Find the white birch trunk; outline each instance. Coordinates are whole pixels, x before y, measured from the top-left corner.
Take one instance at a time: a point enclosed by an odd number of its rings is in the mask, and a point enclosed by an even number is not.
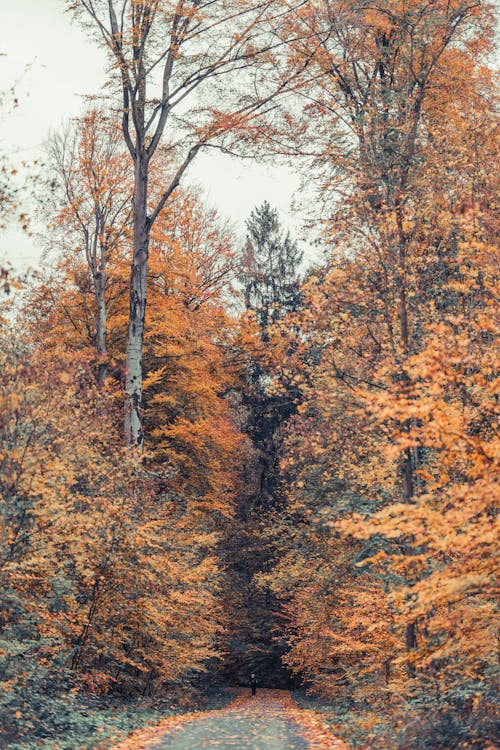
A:
[[[146,307],[146,288],[148,253],[149,238],[147,210],[147,193],[148,181],[147,166],[140,162],[136,166],[136,175],[134,195],[134,254],[130,279],[130,305],[126,347],[124,436],[126,445],[142,449],[144,438],[142,424],[142,397],[143,381],[142,354]]]

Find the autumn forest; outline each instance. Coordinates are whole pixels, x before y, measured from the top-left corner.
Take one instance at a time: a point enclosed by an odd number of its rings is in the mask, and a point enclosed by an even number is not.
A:
[[[108,85],[46,142],[44,155],[27,178],[36,200],[28,209],[12,180],[18,166],[1,154],[0,225],[41,223],[42,263],[27,275],[0,258],[0,747],[19,748],[110,748],[95,715],[128,716],[111,734],[116,738],[169,711],[184,712],[221,696],[222,686],[248,686],[252,671],[263,688],[291,690],[301,706],[319,711],[348,748],[403,750],[496,749],[495,701],[500,645],[497,584],[500,423],[498,192],[499,165],[493,4],[478,0],[67,0],[65,11],[108,56]],[[298,197],[307,217],[296,237],[267,199],[253,208],[242,235],[186,181],[191,165],[208,149],[240,159],[290,165],[302,178]]]

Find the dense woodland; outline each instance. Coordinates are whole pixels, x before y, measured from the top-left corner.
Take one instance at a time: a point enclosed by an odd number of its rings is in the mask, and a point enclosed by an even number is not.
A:
[[[44,224],[42,264],[29,280],[2,266],[0,344],[0,642],[1,718],[6,741],[32,733],[44,695],[178,698],[220,682],[247,684],[252,669],[266,686],[306,688],[325,707],[348,742],[374,748],[494,748],[499,646],[498,598],[499,392],[498,128],[493,48],[494,8],[482,0],[220,0],[75,0],[66,9],[109,54],[109,85],[75,121],[49,139],[36,186],[36,217]],[[185,180],[190,164],[209,147],[236,156],[288,163],[303,175],[300,199],[307,220],[300,247],[267,201],[254,208],[242,238]],[[0,184],[0,224],[26,219],[22,195],[11,187],[6,154]],[[322,258],[311,265],[299,248],[318,246]]]

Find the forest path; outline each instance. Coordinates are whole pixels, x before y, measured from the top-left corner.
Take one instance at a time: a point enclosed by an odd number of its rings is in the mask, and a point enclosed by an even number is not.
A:
[[[347,747],[342,741],[332,735],[315,712],[301,709],[295,704],[287,691],[258,689],[256,698],[252,698],[248,691],[240,691],[236,699],[223,709],[191,714],[163,722],[145,733],[134,735],[115,750],[202,750],[210,747],[219,750],[343,750]]]

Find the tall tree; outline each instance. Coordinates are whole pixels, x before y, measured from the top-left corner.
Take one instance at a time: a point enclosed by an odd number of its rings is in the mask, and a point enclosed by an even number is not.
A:
[[[72,258],[73,254],[82,253],[89,271],[91,287],[95,298],[95,315],[93,341],[97,356],[96,373],[98,382],[102,387],[108,374],[107,324],[109,302],[115,293],[108,269],[112,261],[116,267],[116,257],[130,237],[131,207],[133,184],[132,168],[123,150],[119,129],[116,124],[102,113],[92,110],[62,133],[51,138],[48,147],[52,199],[50,205],[51,232],[47,247],[62,246],[64,262],[77,267]]]
[[[393,365],[393,387],[404,394],[409,387],[407,360],[421,345],[420,327],[425,313],[417,308],[422,300],[415,292],[417,276],[413,256],[425,223],[427,210],[420,184],[426,149],[432,140],[432,123],[441,121],[450,92],[450,78],[456,81],[456,97],[463,89],[464,64],[470,71],[489,47],[492,30],[489,6],[473,2],[421,0],[412,4],[390,0],[330,3],[320,0],[307,4],[302,13],[288,16],[289,28],[299,42],[292,44],[291,62],[308,55],[312,38],[318,45],[317,52],[304,77],[305,116],[313,125],[306,150],[301,143],[298,150],[314,153],[328,215],[328,233],[337,253],[352,253],[354,244],[372,248],[368,262],[373,266],[373,280],[381,292],[389,356]],[[409,446],[400,453],[398,470],[402,495],[407,504],[414,501],[417,457]],[[415,623],[409,622],[406,637],[409,653],[416,646]],[[412,427],[411,418],[399,427],[409,433]],[[408,670],[413,672],[410,656]],[[457,59],[463,51],[463,63]]]
[[[247,237],[239,264],[238,279],[242,285],[245,308],[256,321],[256,350],[249,353],[248,372],[248,384],[244,389],[246,402],[249,412],[247,429],[262,459],[257,503],[264,505],[274,502],[273,496],[277,470],[277,446],[275,441],[280,427],[295,409],[293,390],[283,378],[280,383],[284,392],[273,386],[275,364],[268,348],[274,325],[299,309],[301,296],[299,268],[304,255],[288,233],[284,234],[277,213],[267,201],[252,212],[247,222]]]
[[[141,447],[144,439],[141,415],[142,403],[142,346],[145,322],[147,270],[151,230],[163,208],[176,189],[186,170],[202,147],[215,141],[220,144],[225,133],[244,134],[252,117],[265,111],[270,99],[287,84],[272,67],[269,53],[274,41],[269,35],[268,20],[273,1],[240,0],[231,8],[224,2],[205,2],[201,0],[73,0],[68,7],[97,31],[112,60],[122,97],[122,129],[124,139],[134,163],[133,218],[134,243],[130,282],[130,302],[125,375],[125,439],[127,444]],[[152,197],[149,187],[150,168],[167,133],[165,148],[171,158],[172,170],[160,195]],[[251,72],[250,67],[258,57],[262,65],[261,72]]]

